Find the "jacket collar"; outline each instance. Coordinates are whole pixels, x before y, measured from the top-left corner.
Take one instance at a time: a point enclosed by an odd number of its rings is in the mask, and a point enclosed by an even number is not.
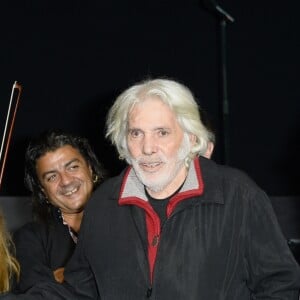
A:
[[[200,157],[202,158],[195,158],[191,163],[186,180],[180,192],[174,196],[170,201],[170,212],[180,202],[188,198],[204,196],[200,198],[203,203],[217,203],[224,204],[221,188],[221,179],[216,170],[217,166],[213,161]],[[137,177],[132,167],[128,167],[125,172],[122,182],[118,201],[120,205],[144,203],[149,202],[144,191],[144,186]],[[210,190],[209,199],[207,196],[207,189]]]

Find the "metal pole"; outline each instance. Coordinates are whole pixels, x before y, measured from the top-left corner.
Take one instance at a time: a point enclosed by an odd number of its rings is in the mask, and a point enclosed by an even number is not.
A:
[[[219,51],[220,59],[219,64],[220,72],[219,70],[220,78],[219,77],[220,84],[220,91],[219,95],[220,99],[220,111],[222,120],[221,124],[222,124],[221,132],[220,132],[222,147],[223,145],[223,152],[222,163],[227,164],[229,163],[230,157],[229,155],[230,153],[229,149],[230,145],[229,119],[229,103],[228,98],[227,67],[227,63],[226,40],[226,26],[227,22],[223,19],[220,19],[219,24],[220,46]]]
[[[223,9],[213,0],[203,0],[203,3],[206,9],[211,12],[217,17],[218,25],[218,33],[219,51],[218,55],[219,67],[219,102],[221,119],[220,142],[223,151],[221,155],[222,164],[223,163],[228,165],[230,157],[229,154],[230,139],[229,128],[229,108],[227,75],[227,63],[226,40],[226,28],[227,22],[234,22],[234,18]]]

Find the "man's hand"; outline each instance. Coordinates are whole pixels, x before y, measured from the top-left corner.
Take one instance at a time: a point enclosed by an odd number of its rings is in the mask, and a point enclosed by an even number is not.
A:
[[[59,268],[53,271],[53,273],[54,277],[57,282],[62,283],[64,280],[64,267],[60,267],[62,268]]]

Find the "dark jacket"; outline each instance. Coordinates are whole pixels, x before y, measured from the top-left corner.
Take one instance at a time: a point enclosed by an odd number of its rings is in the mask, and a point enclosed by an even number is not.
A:
[[[200,166],[197,160],[191,165],[188,176],[180,192],[171,199],[167,209],[168,217],[160,232],[159,221],[144,195],[144,188],[136,178],[134,172],[129,168],[121,176],[106,181],[95,193],[86,208],[77,247],[67,267],[65,275],[68,284],[62,285],[45,284],[32,290],[31,294],[20,299],[72,299],[131,300],[153,299],[158,300],[209,300],[298,299],[298,291],[300,284],[299,267],[292,255],[282,234],[268,198],[248,177],[239,171],[216,164],[212,161],[200,158]]]
[[[26,224],[14,233],[14,240],[16,248],[16,255],[21,267],[20,281],[15,290],[23,293],[37,283],[50,280],[54,281],[53,271],[60,267],[64,267],[73,253],[75,248],[75,244],[70,236],[67,226],[63,225],[61,217],[58,213],[54,213],[52,222],[49,225],[44,223],[32,222]]]

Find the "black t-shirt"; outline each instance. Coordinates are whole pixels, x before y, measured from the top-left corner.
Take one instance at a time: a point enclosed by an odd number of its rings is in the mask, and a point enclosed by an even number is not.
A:
[[[173,194],[166,198],[162,199],[158,199],[151,197],[151,196],[147,191],[145,187],[145,192],[150,204],[153,208],[159,217],[161,221],[161,227],[162,227],[166,219],[166,211],[169,201],[173,196],[179,192],[183,185],[183,183]]]

